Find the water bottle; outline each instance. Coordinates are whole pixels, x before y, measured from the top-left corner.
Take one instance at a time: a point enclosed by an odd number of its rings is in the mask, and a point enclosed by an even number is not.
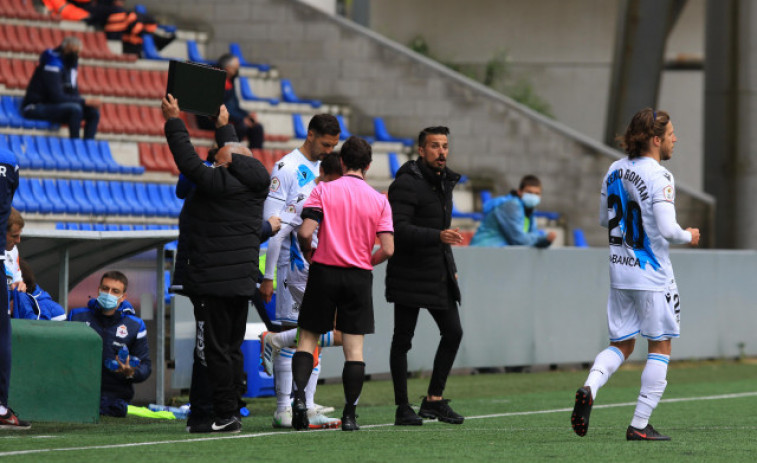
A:
[[[119,365],[117,361],[114,359],[108,359],[104,361],[105,368],[111,371],[116,371],[119,369]]]
[[[148,409],[152,411],[167,411],[173,413],[176,419],[184,420],[188,418],[189,413],[190,409],[188,405],[184,405],[180,407],[173,407],[164,405],[148,404]]]
[[[141,362],[139,358],[139,357],[134,356],[130,356],[129,359],[129,366],[133,368],[137,368],[140,364]]]
[[[118,352],[118,357],[119,361],[123,364],[126,364],[127,360],[129,356],[129,351],[126,345],[122,345]]]

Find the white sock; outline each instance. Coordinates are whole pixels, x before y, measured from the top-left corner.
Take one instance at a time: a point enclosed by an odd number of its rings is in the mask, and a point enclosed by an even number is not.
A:
[[[295,328],[275,334],[273,340],[274,344],[277,348],[282,349],[288,347],[296,347],[296,342],[297,334],[298,330]]]
[[[318,343],[320,347],[330,347],[334,346],[334,344],[335,338],[333,330],[328,332],[320,335]]]
[[[5,415],[8,413],[8,409],[3,405],[0,405],[0,415],[4,416]]]
[[[670,357],[667,355],[649,353],[647,362],[641,376],[641,388],[633,418],[631,424],[634,428],[641,429],[646,427],[653,410],[655,409],[661,398],[667,385],[666,376]]]
[[[296,350],[284,347],[274,361],[274,370],[275,386],[277,401],[277,411],[282,411],[291,406],[291,398],[293,377],[292,370],[292,356]]]
[[[318,366],[313,369],[307,385],[305,389],[306,401],[306,405],[308,409],[314,409],[314,397],[316,389],[320,371],[320,363],[321,357],[319,354],[319,362]]]
[[[596,357],[584,386],[589,386],[592,394],[592,399],[596,398],[597,391],[607,382],[612,374],[621,366],[625,359],[623,354],[617,347],[610,346],[599,353]]]

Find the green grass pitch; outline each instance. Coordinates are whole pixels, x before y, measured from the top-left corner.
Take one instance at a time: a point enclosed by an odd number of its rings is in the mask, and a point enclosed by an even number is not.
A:
[[[574,436],[569,424],[574,392],[584,381],[587,371],[564,371],[456,376],[450,377],[445,395],[454,401],[450,404],[467,418],[462,426],[426,421],[422,427],[393,427],[394,411],[391,382],[385,381],[366,381],[358,411],[362,431],[351,433],[336,431],[297,432],[272,429],[270,423],[275,404],[274,398],[249,400],[252,416],[243,420],[243,433],[234,435],[189,435],[183,421],[103,418],[98,425],[76,425],[35,422],[31,431],[0,431],[0,461],[35,461],[161,462],[165,461],[198,462],[250,461],[273,462],[316,462],[511,461],[605,462],[626,461],[663,461],[667,463],[701,461],[754,462],[757,458],[757,366],[754,362],[672,362],[666,392],[651,421],[658,430],[673,437],[671,442],[625,442],[625,430],[630,421],[638,392],[641,365],[625,365],[598,394],[587,437]],[[337,406],[342,400],[341,384],[320,385],[316,401]],[[423,396],[428,378],[409,380],[410,397]]]

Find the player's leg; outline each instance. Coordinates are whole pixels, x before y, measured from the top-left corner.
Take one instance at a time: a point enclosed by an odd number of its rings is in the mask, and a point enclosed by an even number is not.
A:
[[[649,423],[649,418],[661,399],[667,384],[666,377],[672,347],[670,338],[679,337],[679,304],[677,291],[675,287],[671,287],[668,292],[647,292],[646,298],[647,306],[646,315],[642,325],[641,332],[648,340],[648,358],[641,377],[641,388],[633,418],[625,436],[630,440],[670,440],[668,436],[660,435]]]
[[[313,353],[317,345],[318,334],[302,328],[300,328],[299,339],[297,350],[292,358],[292,370],[294,389],[294,400],[292,410],[293,415],[292,426],[298,430],[308,429],[309,425],[306,402],[305,389],[310,378],[314,365]]]
[[[640,332],[640,320],[635,308],[634,291],[620,290],[611,288],[608,299],[607,310],[608,329],[610,340],[610,345],[596,356],[584,385],[576,391],[574,409],[571,415],[571,425],[575,433],[580,436],[585,436],[588,430],[591,410],[598,391],[634,350],[635,342],[635,336]]]
[[[305,389],[305,394],[306,406],[308,410],[309,429],[336,428],[342,425],[340,419],[326,416],[324,411],[325,407],[317,406],[314,401],[314,397],[316,390],[320,372],[320,365],[321,349],[318,349],[318,361],[312,371],[311,376]],[[324,336],[322,334],[319,338]]]
[[[8,399],[10,382],[11,366],[11,322],[8,310],[8,303],[7,286],[3,283],[0,287],[0,429],[14,429],[18,430],[31,428],[31,423],[19,419],[15,414],[8,406]]]
[[[362,390],[365,374],[365,365],[363,355],[363,346],[364,336],[352,334],[343,333],[343,348],[345,359],[342,376],[345,399],[345,404],[342,416],[342,429],[346,431],[358,430],[355,413],[357,404]]]

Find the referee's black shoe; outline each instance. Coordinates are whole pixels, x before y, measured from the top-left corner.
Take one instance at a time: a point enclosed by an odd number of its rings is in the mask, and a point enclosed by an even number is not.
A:
[[[409,404],[403,404],[398,406],[396,410],[395,421],[395,426],[419,426],[423,424],[422,418],[420,418]]]
[[[653,428],[651,424],[647,424],[646,428],[640,429],[630,426],[627,429],[626,435],[626,439],[630,441],[633,440],[666,441],[672,440],[669,436],[666,436],[661,434]]]
[[[593,404],[593,399],[590,386],[585,386],[578,389],[575,396],[575,403],[571,419],[572,428],[577,435],[582,437],[586,435],[589,427],[589,420],[591,411]]]
[[[464,420],[464,417],[453,411],[451,407],[447,404],[451,401],[448,399],[444,399],[436,401],[429,401],[424,397],[421,404],[418,415],[423,418],[427,418],[431,419],[435,418],[440,421],[452,424],[462,424]]]
[[[342,423],[341,427],[343,431],[356,431],[360,429],[356,421],[357,415],[344,415],[341,419]]]
[[[300,399],[295,399],[292,408],[292,427],[296,430],[305,430],[309,429],[309,419],[307,413],[307,408],[304,402]]]

